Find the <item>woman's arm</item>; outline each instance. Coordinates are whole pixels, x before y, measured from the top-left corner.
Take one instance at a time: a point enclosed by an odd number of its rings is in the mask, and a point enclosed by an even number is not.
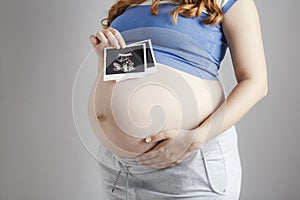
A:
[[[199,148],[205,142],[225,131],[236,123],[260,100],[267,95],[268,88],[267,79],[267,70],[261,31],[259,17],[255,4],[253,0],[238,0],[225,15],[222,24],[223,31],[228,43],[235,74],[238,83],[231,92],[227,98],[219,108],[213,113],[196,129],[198,134],[194,142],[193,146]],[[203,134],[207,136],[204,140],[203,138]]]
[[[267,95],[268,88],[267,85],[267,75],[266,64],[263,45],[258,14],[253,0],[238,0],[226,13],[222,25],[223,31],[227,40],[231,54],[236,78],[238,83],[231,92],[225,101],[206,119],[196,128],[191,130],[177,129],[164,130],[157,134],[145,139],[146,142],[156,142],[164,140],[153,149],[138,157],[136,160],[145,167],[158,168],[164,168],[173,166],[178,163],[182,162],[190,153],[199,148],[207,141],[219,135],[235,124],[239,120],[260,100]]]

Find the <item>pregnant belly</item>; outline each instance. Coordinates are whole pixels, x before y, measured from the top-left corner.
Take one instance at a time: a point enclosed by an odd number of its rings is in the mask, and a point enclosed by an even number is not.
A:
[[[94,132],[102,145],[115,154],[121,157],[134,158],[152,148],[157,143],[145,143],[144,138],[166,129],[194,129],[218,107],[224,100],[223,90],[219,82],[215,80],[205,80],[162,64],[157,63],[158,72],[146,76],[141,78],[129,79],[118,82],[112,81],[103,81],[103,77],[99,76],[95,82],[91,91],[88,108],[88,115]]]

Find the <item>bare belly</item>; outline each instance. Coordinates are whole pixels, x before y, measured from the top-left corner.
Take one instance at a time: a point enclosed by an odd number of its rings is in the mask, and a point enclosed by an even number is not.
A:
[[[158,64],[159,72],[141,78],[129,79],[120,82],[110,81],[103,81],[102,74],[95,82],[91,90],[88,107],[88,116],[94,132],[102,145],[115,154],[121,157],[134,158],[152,148],[157,143],[145,143],[144,138],[166,129],[194,129],[204,120],[219,107],[224,100],[223,89],[218,80],[205,80],[162,64]]]

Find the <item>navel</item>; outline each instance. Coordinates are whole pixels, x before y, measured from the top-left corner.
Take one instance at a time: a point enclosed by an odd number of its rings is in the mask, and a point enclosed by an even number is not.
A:
[[[104,121],[106,119],[105,115],[101,114],[96,117],[101,121]]]

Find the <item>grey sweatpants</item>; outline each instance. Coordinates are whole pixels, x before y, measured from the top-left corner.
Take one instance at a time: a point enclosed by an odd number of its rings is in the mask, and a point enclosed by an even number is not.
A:
[[[242,172],[239,154],[236,128],[233,126],[217,137],[207,142],[200,148],[194,151],[184,160],[180,163],[172,167],[163,169],[146,169],[142,166],[138,165],[135,159],[129,159],[116,156],[100,145],[98,155],[100,171],[101,191],[101,200],[151,200],[155,199],[160,200],[174,199],[197,200],[239,200]]]

